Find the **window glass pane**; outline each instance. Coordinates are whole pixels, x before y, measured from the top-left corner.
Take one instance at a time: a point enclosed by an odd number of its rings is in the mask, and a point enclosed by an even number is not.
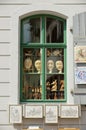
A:
[[[40,73],[41,71],[41,50],[38,48],[24,48],[23,51],[23,61],[24,71],[27,72],[35,72]]]
[[[47,49],[46,50],[46,59],[47,61],[46,64],[47,62],[46,67],[47,65],[46,69],[47,67],[47,73],[63,73],[64,71],[64,49],[56,48],[58,49],[54,48],[49,48]]]
[[[50,48],[46,49],[46,99],[64,99],[64,49],[58,48]]]
[[[50,100],[51,99],[55,100],[58,99],[64,99],[64,75],[62,74],[47,74],[46,79],[46,99]]]
[[[23,89],[23,99],[39,99],[40,101],[42,93],[41,87],[42,89],[41,84],[40,74],[33,74],[35,75],[26,73],[25,75],[24,73],[24,77],[23,82],[24,80]]]
[[[40,41],[40,18],[33,18],[35,19],[31,19],[23,21],[23,43],[39,43]]]
[[[49,43],[62,43],[63,41],[63,29],[64,31],[63,26],[63,22],[59,20],[51,18],[46,18],[46,42]]]
[[[41,99],[42,92],[41,81],[41,49],[37,48],[36,49],[32,48],[24,48],[23,51],[23,69],[24,67],[23,71],[24,75],[23,73],[23,89],[22,87],[23,91],[22,91],[23,93],[23,98],[26,99]]]

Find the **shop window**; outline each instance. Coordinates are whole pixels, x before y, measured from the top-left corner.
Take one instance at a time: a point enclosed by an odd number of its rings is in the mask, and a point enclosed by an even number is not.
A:
[[[20,63],[21,61],[20,68],[20,96],[21,102],[25,102],[44,101],[66,101],[66,35],[66,24],[65,20],[58,17],[53,16],[49,15],[39,15],[37,16],[32,16],[21,20],[21,30],[20,57]]]

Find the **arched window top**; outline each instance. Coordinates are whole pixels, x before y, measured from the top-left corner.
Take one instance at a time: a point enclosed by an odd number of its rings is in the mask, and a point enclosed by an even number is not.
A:
[[[32,43],[43,43],[41,42],[46,43],[64,43],[64,36],[65,24],[65,20],[61,18],[55,16],[49,15],[33,15],[35,16],[31,16],[23,19],[21,21],[22,29],[21,27],[22,31],[22,37],[21,41],[23,44]]]

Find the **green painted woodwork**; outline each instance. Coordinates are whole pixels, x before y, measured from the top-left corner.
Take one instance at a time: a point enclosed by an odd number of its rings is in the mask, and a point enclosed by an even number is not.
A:
[[[40,14],[42,15],[36,15],[30,16],[25,18],[20,21],[21,25],[20,42],[20,102],[53,102],[51,101],[56,102],[63,102],[67,101],[67,63],[66,59],[67,61],[66,56],[67,56],[66,49],[66,20],[56,16],[54,16],[47,14],[48,15],[44,14]],[[23,98],[23,94],[22,90],[24,82],[23,76],[24,72],[23,67],[24,69],[23,64],[23,56],[24,58],[23,54],[24,56],[23,52],[23,48],[34,48],[32,49],[36,48],[35,49],[39,48],[41,49],[42,57],[41,55],[42,63],[42,76],[41,74],[42,78],[42,99],[38,100],[34,99],[36,100],[32,99],[25,99]],[[64,99],[55,99],[57,100],[52,99],[48,100],[49,99],[45,99],[46,91],[45,85],[46,83],[45,84],[46,78],[46,57],[45,53],[47,48],[53,48],[51,49],[58,48],[56,49],[60,48],[64,50],[64,73],[60,74],[63,75],[64,75]],[[46,43],[46,17],[50,18],[54,18],[61,21],[62,23],[63,21],[63,39],[64,39],[62,43]],[[24,33],[22,28],[23,28],[25,20],[28,21],[30,19],[34,19],[35,21],[35,18],[40,18],[41,23],[40,27],[41,25],[40,29],[41,27],[40,34],[40,43],[31,43],[29,42],[23,43],[23,37]],[[35,73],[34,74],[35,76]]]

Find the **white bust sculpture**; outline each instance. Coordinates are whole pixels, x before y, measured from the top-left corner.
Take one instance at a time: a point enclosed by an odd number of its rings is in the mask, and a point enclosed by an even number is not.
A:
[[[47,64],[47,68],[49,73],[52,73],[54,66],[54,61],[52,60],[48,60]]]
[[[41,71],[41,60],[36,60],[35,63],[35,67],[38,73],[42,72]]]
[[[63,64],[62,60],[57,60],[56,63],[56,68],[58,72],[58,73],[62,73],[63,65]]]

